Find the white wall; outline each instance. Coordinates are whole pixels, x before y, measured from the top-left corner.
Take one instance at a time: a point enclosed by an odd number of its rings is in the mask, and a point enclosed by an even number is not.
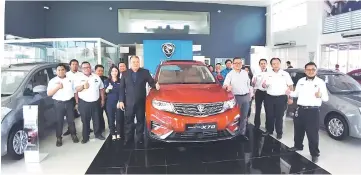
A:
[[[319,41],[322,31],[323,5],[324,1],[307,1],[307,9],[308,13],[307,20],[307,25],[292,29],[289,30],[272,33],[271,34],[267,33],[267,41],[268,47],[274,48],[274,43],[280,43],[284,42],[295,41],[297,46],[306,46],[306,53],[302,53],[302,55],[306,55],[308,56],[310,52],[315,52],[315,60],[317,63],[320,56],[320,51],[319,53],[320,47]],[[267,19],[267,23],[270,27],[269,19],[270,21],[271,19],[270,15],[268,15]],[[267,13],[271,14],[270,8],[267,8]]]

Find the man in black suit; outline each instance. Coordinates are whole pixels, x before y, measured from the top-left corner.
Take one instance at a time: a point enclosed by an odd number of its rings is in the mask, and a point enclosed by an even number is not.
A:
[[[146,82],[153,88],[160,89],[159,83],[156,83],[147,69],[140,68],[140,61],[138,56],[132,56],[130,60],[131,62],[131,68],[124,72],[122,74],[120,85],[120,90],[118,107],[125,112],[125,140],[124,144],[126,145],[132,142],[134,138],[134,127],[133,129],[134,121],[134,117],[136,117],[136,127],[137,143],[143,143],[144,132],[145,112],[146,88]]]

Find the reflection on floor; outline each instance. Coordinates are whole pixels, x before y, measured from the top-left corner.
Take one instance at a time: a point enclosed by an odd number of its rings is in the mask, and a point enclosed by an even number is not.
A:
[[[112,141],[109,137],[104,144],[91,164],[86,173],[91,174],[186,174],[281,174],[331,174],[295,152],[287,152],[287,146],[269,136],[264,137],[259,130],[254,129],[253,126],[248,126],[249,142],[235,140],[207,143],[191,143],[152,143],[147,149],[142,145],[135,145],[132,147],[123,147],[122,141]]]

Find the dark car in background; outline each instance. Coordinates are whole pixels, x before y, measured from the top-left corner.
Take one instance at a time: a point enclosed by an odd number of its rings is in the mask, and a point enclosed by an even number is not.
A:
[[[347,74],[357,81],[357,82],[361,84],[361,69],[357,69],[355,70],[354,70],[350,72],[347,73]]]
[[[323,103],[320,109],[320,123],[321,127],[326,129],[330,137],[337,140],[343,140],[349,136],[359,138],[361,138],[361,85],[351,77],[349,75],[331,70],[319,69],[317,73],[317,76],[324,80],[326,84],[328,90],[329,96],[329,101]],[[299,79],[305,77],[304,69],[285,69],[290,74],[293,81],[295,86]],[[297,99],[295,99],[293,104],[288,106],[287,112],[287,116],[293,116],[297,108]]]
[[[53,107],[53,99],[47,95],[47,86],[50,79],[56,76],[56,67],[58,63],[25,63],[23,64],[15,64],[1,70],[1,129],[1,156],[8,155],[15,159],[19,159],[23,158],[24,152],[28,143],[34,144],[34,137],[37,137],[37,132],[29,132],[24,129],[23,105],[38,105],[38,128],[35,130],[39,132],[40,137],[46,133],[43,131],[53,125],[56,121],[54,117],[55,111]]]

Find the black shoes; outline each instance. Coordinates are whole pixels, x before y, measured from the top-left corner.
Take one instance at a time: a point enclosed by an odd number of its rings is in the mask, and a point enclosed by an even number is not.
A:
[[[312,162],[317,163],[318,161],[318,157],[320,156],[312,156]]]
[[[73,143],[78,143],[79,141],[78,137],[75,135],[70,136],[72,137]]]
[[[267,131],[266,131],[261,134],[264,136],[270,135],[271,134]]]
[[[277,134],[277,137],[275,138],[279,139],[277,140],[282,139],[282,134]]]
[[[68,130],[62,135],[65,136],[70,135],[71,134],[69,130]]]
[[[57,147],[61,147],[62,145],[62,138],[57,138],[56,145]]]
[[[302,151],[303,149],[295,147],[291,147],[293,148],[289,148],[288,151],[293,152],[298,151]]]
[[[97,135],[99,136],[94,137],[100,140],[105,140],[105,137],[101,135]]]
[[[90,139],[84,139],[80,142],[83,144],[87,143],[89,140]]]

